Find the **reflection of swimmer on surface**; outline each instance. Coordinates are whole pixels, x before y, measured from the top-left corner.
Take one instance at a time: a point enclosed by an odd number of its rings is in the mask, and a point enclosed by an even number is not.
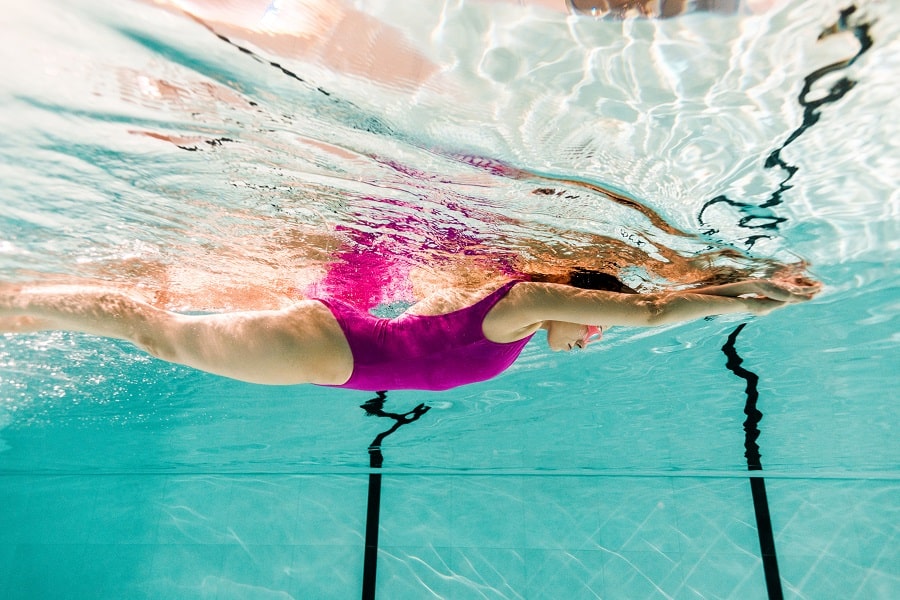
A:
[[[729,15],[748,11],[752,13],[762,12],[769,9],[778,0],[583,0],[564,0],[571,13],[599,18],[630,18],[634,17],[655,18],[669,18],[695,12],[702,12]],[[547,4],[549,0],[541,0],[541,4]]]
[[[117,289],[92,285],[0,284],[0,331],[18,333],[45,330],[66,330],[126,340],[160,359],[243,381],[276,385],[310,383],[366,390],[395,389],[442,390],[492,378],[511,366],[534,333],[544,329],[550,349],[567,351],[584,346],[611,326],[649,327],[722,314],[745,313],[763,315],[788,304],[809,300],[818,292],[819,285],[799,277],[751,280],[673,292],[637,294],[611,277],[602,290],[583,289],[563,284],[515,280],[475,290],[453,290],[419,301],[396,319],[379,319],[336,299],[308,299],[281,310],[261,310],[199,315],[187,315],[163,310]]]
[[[255,0],[227,3],[211,0],[155,0],[156,4],[189,17],[222,36],[238,38],[251,43],[258,49],[281,57],[314,60],[331,70],[401,88],[424,83],[441,69],[427,57],[416,50],[403,32],[354,7],[353,3],[344,1],[300,0],[287,1]]]
[[[312,60],[334,71],[402,89],[416,87],[428,83],[443,88],[440,78],[443,68],[424,52],[401,30],[345,0],[243,0],[239,2],[222,2],[214,0],[153,0],[154,4],[189,17],[220,36],[239,39],[266,53],[289,59]],[[668,18],[690,13],[703,12],[721,14],[758,13],[769,9],[781,0],[481,0],[486,4],[508,4],[546,9],[557,13],[602,19],[645,18]],[[433,3],[436,13],[444,10],[440,3]]]

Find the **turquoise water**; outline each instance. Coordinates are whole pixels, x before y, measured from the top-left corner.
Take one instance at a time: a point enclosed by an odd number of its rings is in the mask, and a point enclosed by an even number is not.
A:
[[[435,67],[426,80],[396,80],[397,61],[380,73],[378,52],[356,67],[276,50],[235,30],[216,30],[150,4],[48,3],[14,6],[2,23],[0,277],[12,280],[57,276],[102,279],[149,293],[163,288],[172,309],[209,310],[276,305],[319,289],[328,276],[350,288],[367,274],[343,263],[370,250],[393,257],[371,298],[383,310],[487,265],[503,272],[536,266],[620,266],[627,281],[646,287],[685,282],[705,264],[757,271],[803,260],[827,288],[816,301],[760,319],[720,318],[650,331],[614,330],[584,353],[554,354],[537,338],[510,371],[492,381],[442,393],[388,392],[384,410],[403,414],[424,402],[429,411],[382,440],[380,512],[373,512],[369,445],[394,421],[367,415],[359,406],[375,395],[312,387],[258,388],[150,360],[126,344],[62,332],[0,338],[0,591],[8,598],[353,598],[373,583],[377,598],[773,598],[894,598],[900,591],[898,551],[900,444],[896,441],[898,138],[896,91],[899,21],[886,2],[861,3],[840,32],[816,41],[847,5],[835,2],[789,2],[760,15],[687,17],[665,22],[605,23],[501,3],[366,3],[362,13],[404,43],[401,55]],[[746,381],[727,368],[723,346],[743,322],[733,345],[744,369],[757,375],[759,422],[746,416]],[[366,554],[367,522],[378,525],[377,561]],[[764,478],[766,501],[754,500],[749,476]],[[748,470],[747,450],[756,439],[761,469]],[[756,518],[768,511],[772,536]]]

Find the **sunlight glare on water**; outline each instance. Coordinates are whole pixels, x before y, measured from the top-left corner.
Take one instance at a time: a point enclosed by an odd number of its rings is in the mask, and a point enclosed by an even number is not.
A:
[[[142,269],[201,260],[209,270],[233,278],[262,278],[273,286],[301,288],[317,278],[339,245],[370,244],[378,236],[413,263],[428,266],[440,256],[452,261],[462,252],[522,270],[504,252],[536,260],[599,266],[610,259],[595,250],[606,239],[661,259],[656,243],[686,256],[737,244],[733,210],[722,211],[707,228],[724,234],[704,237],[689,232],[698,230],[698,206],[725,191],[750,202],[771,189],[784,174],[762,172],[759,160],[797,120],[798,107],[783,85],[836,57],[854,53],[853,42],[843,38],[817,56],[812,36],[772,34],[776,19],[722,20],[712,36],[702,17],[659,23],[599,23],[492,4],[437,9],[429,2],[401,14],[377,3],[367,6],[369,17],[406,33],[402,51],[432,67],[425,81],[365,81],[316,62],[269,54],[237,36],[229,45],[198,23],[144,4],[112,12],[87,4],[61,11],[21,9],[32,22],[6,45],[46,45],[18,62],[6,96],[16,110],[8,125],[7,153],[31,141],[7,166],[16,183],[7,218],[24,233],[7,241],[8,268],[27,266],[43,271],[70,272],[74,256],[85,276],[96,276],[124,258],[142,262]],[[610,200],[602,190],[624,193],[659,222]],[[773,64],[763,79],[743,68],[747,55]],[[769,256],[785,250],[781,237],[771,235]],[[407,223],[411,231],[386,231],[386,222]],[[516,64],[492,67],[500,56]],[[691,71],[690,86],[678,73]],[[663,273],[676,281],[687,274]],[[821,27],[808,16],[806,28]]]

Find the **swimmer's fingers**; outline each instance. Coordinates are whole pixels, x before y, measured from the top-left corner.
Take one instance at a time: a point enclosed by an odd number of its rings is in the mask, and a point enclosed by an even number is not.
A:
[[[783,283],[788,285],[792,285],[800,287],[814,287],[819,288],[821,287],[821,283],[803,274],[793,274],[789,272],[772,274],[771,280]]]
[[[767,280],[759,283],[759,293],[763,296],[770,299],[788,303],[793,303],[807,301],[813,298],[821,290],[821,285],[817,283],[806,285],[799,285],[793,282],[776,280]]]
[[[822,288],[822,283],[803,275],[783,275],[776,276],[769,280],[780,287],[789,291],[793,294],[798,296],[802,296],[808,299],[820,292]]]
[[[792,291],[796,295],[801,296],[805,299],[810,299],[822,291],[822,284],[818,282],[808,282],[810,283],[798,284],[792,284],[787,288]]]

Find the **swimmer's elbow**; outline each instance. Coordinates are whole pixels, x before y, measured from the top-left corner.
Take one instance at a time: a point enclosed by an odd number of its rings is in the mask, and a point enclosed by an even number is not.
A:
[[[754,312],[756,300],[740,298],[713,296],[695,293],[689,292],[677,292],[656,296],[649,296],[645,306],[645,313],[647,320],[647,325],[653,326],[677,323],[715,315],[745,312]]]
[[[643,321],[642,325],[652,327],[670,324],[692,319],[701,316],[705,316],[709,310],[702,299],[691,294],[676,292],[658,294],[649,294],[643,297],[639,302],[641,317]]]
[[[640,295],[634,294],[618,300],[610,308],[610,312],[598,320],[611,325],[617,325],[637,327],[651,327],[667,323],[671,317],[670,300],[667,295],[659,294],[650,294]]]
[[[671,309],[672,305],[671,298],[666,295],[661,295],[654,294],[645,296],[639,300],[638,305],[643,321],[643,325],[651,327],[661,325],[668,323],[671,316]]]

